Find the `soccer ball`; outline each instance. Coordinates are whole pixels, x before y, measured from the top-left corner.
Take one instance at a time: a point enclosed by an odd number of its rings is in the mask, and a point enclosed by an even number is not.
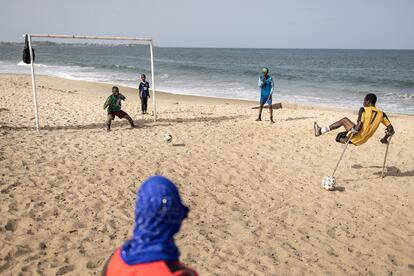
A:
[[[167,133],[163,134],[163,137],[162,137],[164,141],[168,143],[172,141],[172,137],[173,138],[171,134]]]
[[[332,176],[326,176],[322,178],[321,184],[323,188],[329,191],[331,191],[335,190],[336,185],[336,181],[334,177]]]

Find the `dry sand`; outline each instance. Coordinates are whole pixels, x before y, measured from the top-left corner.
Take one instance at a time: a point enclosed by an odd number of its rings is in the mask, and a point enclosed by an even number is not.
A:
[[[116,121],[110,134],[105,131],[106,112],[101,107],[112,85],[91,83],[44,77],[37,78],[42,131],[35,132],[29,76],[0,76],[0,83],[0,253],[0,275],[95,275],[100,273],[103,264],[115,248],[131,235],[135,192],[142,179],[157,172],[175,181],[191,211],[176,239],[182,253],[181,260],[205,275],[391,275],[414,275],[414,117],[398,115],[389,116],[397,132],[390,147],[387,178],[379,178],[385,147],[378,141],[383,134],[383,126],[368,143],[360,147],[350,146],[337,173],[338,191],[330,192],[320,189],[321,176],[330,174],[343,148],[334,141],[336,131],[315,139],[312,126],[315,120],[325,125],[344,116],[357,117],[351,111],[294,107],[275,110],[275,124],[269,124],[266,110],[264,122],[254,122],[258,110],[252,110],[250,102],[159,94],[159,121],[154,123],[151,117],[137,114],[138,98],[133,89],[120,88],[127,98],[124,108],[141,128],[130,130],[126,122]],[[172,145],[164,143],[161,137],[167,131],[175,137]]]

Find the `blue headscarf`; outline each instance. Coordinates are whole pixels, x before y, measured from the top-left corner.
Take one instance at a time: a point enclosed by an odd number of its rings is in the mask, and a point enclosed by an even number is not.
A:
[[[187,216],[189,210],[181,201],[177,187],[168,179],[162,176],[155,175],[148,178],[143,182],[137,193],[135,213],[135,224],[132,238],[123,244],[121,250],[121,257],[127,264],[131,265],[163,260],[166,261],[178,261],[180,253],[175,244],[173,237],[179,230],[182,222]]]

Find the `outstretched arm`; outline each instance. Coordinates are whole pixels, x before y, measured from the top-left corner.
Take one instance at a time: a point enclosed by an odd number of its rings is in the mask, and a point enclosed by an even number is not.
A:
[[[109,105],[109,99],[107,99],[104,104],[103,109],[106,109]]]

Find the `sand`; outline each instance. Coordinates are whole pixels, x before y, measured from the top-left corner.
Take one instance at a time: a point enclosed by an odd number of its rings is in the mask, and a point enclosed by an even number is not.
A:
[[[397,132],[392,141],[387,162],[388,176],[381,180],[380,176],[385,146],[378,142],[383,133],[382,126],[366,145],[349,147],[336,175],[339,189],[333,192],[321,190],[320,178],[331,173],[344,147],[334,141],[337,131],[317,138],[313,136],[313,121],[326,125],[346,115],[355,121],[356,113],[351,111],[287,105],[275,111],[275,124],[269,124],[267,110],[261,122],[255,122],[257,111],[250,108],[257,103],[158,93],[159,120],[155,123],[150,115],[143,116],[138,113],[138,97],[133,89],[121,87],[121,92],[127,96],[124,108],[140,127],[130,130],[127,122],[116,119],[111,133],[104,131],[106,114],[102,107],[104,100],[110,93],[111,84],[100,84],[46,77],[38,77],[41,132],[35,132],[30,76],[4,76],[0,77],[0,269],[0,275],[100,275],[103,264],[117,246],[130,236],[133,225],[135,192],[142,180],[155,173],[169,177],[179,186],[183,199],[191,211],[176,239],[182,254],[181,260],[204,275],[392,275],[414,275],[414,116],[388,114]],[[168,132],[174,136],[172,144],[163,143],[162,134]]]

